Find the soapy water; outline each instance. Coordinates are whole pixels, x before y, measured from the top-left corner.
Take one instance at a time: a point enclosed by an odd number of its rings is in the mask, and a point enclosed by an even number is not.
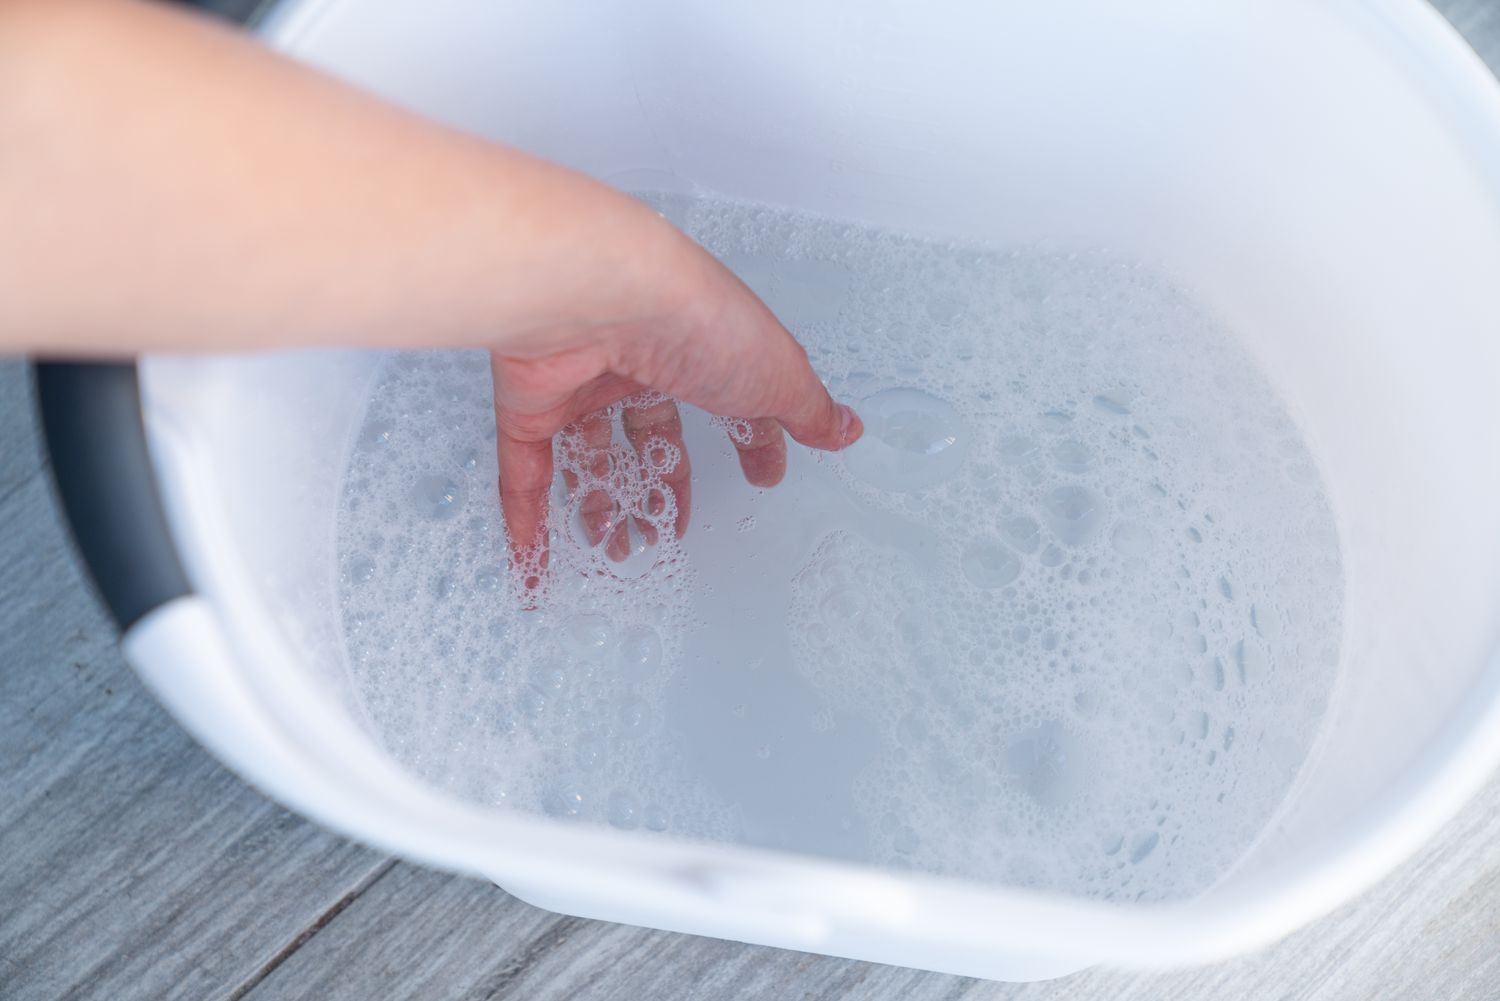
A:
[[[664,441],[633,450],[619,432],[604,450],[565,435],[554,451],[579,487],[553,490],[550,567],[509,569],[498,501],[487,360],[472,352],[395,355],[380,374],[352,454],[338,527],[341,596],[350,668],[373,728],[392,755],[421,777],[478,802],[626,829],[729,841],[1107,898],[1164,899],[1190,895],[1225,873],[1266,825],[1308,753],[1336,675],[1343,586],[1336,533],[1310,454],[1264,378],[1217,321],[1157,275],[1102,255],[1053,256],[952,246],[732,202],[671,196],[660,205],[759,292],[802,341],[833,392],[860,410],[867,435],[838,457],[791,448],[787,480],[771,491],[744,484],[728,438],[749,427],[684,407],[685,438],[693,460],[694,521],[683,540],[674,539],[675,503],[662,481],[682,458]],[[608,534],[626,533],[628,558],[615,562],[581,527],[583,497],[607,495]]]

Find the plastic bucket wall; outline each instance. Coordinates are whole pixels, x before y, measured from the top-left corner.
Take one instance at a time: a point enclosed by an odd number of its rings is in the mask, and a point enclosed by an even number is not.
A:
[[[331,822],[415,856],[491,875],[576,912],[987,975],[1040,976],[1098,959],[1149,965],[1222,955],[1267,939],[1334,905],[1407,853],[1481,778],[1495,758],[1497,610],[1500,606],[1500,534],[1487,530],[1486,513],[1500,508],[1500,319],[1500,105],[1494,82],[1433,13],[1413,2],[1308,4],[1299,0],[898,4],[490,3],[290,3],[266,29],[285,48],[425,113],[607,178],[632,170],[665,171],[702,189],[865,223],[991,244],[1102,248],[1157,264],[1228,320],[1271,375],[1313,445],[1338,520],[1348,579],[1343,681],[1323,739],[1273,829],[1229,879],[1192,903],[1145,909],[1095,904],[700,845],[671,852],[613,832],[538,833],[551,827],[530,817],[474,816],[452,803],[447,831],[396,819],[423,789],[352,792],[336,809],[308,790],[390,768],[360,729],[344,671],[334,595],[333,510],[348,448],[377,355],[324,353],[213,360],[154,359],[144,367],[152,434],[179,541],[226,643],[224,671],[245,686],[304,774],[260,773],[262,784]],[[701,854],[719,880],[694,892],[669,881]],[[615,866],[636,889],[611,896],[603,866]],[[861,892],[885,902],[856,915]]]

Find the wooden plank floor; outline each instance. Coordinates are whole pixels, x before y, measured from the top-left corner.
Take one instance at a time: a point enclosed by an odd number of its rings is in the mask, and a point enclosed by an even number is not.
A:
[[[1150,976],[1097,969],[1039,986],[995,984],[562,917],[528,907],[488,884],[419,869],[348,842],[280,809],[228,773],[180,731],[123,666],[106,619],[88,593],[62,534],[37,442],[24,375],[15,362],[0,362],[0,999],[367,999],[371,998],[702,999],[757,997],[820,999],[1260,999],[1500,999],[1500,776],[1423,852],[1362,898],[1258,955],[1207,968]],[[1500,68],[1500,0],[1453,0],[1440,6],[1494,68]]]

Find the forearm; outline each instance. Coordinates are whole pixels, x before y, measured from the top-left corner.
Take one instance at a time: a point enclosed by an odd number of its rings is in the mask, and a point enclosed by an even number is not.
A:
[[[169,9],[129,0],[0,0],[0,348],[63,354],[121,354],[154,349],[223,349],[340,343],[485,345],[527,351],[539,337],[553,350],[594,328],[659,314],[672,289],[655,277],[688,259],[683,239],[644,208],[578,175],[429,123],[271,53],[253,41]]]

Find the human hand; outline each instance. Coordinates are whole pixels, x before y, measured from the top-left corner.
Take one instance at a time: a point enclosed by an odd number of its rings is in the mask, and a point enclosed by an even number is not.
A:
[[[837,451],[856,440],[864,428],[850,407],[834,403],[792,336],[742,282],[689,239],[678,234],[660,254],[659,267],[647,269],[660,308],[624,322],[601,326],[561,350],[547,351],[549,338],[540,337],[531,351],[492,351],[501,500],[515,561],[543,567],[549,493],[553,477],[553,438],[566,428],[595,456],[607,451],[613,432],[612,404],[627,401],[619,411],[625,437],[646,462],[645,450],[664,445],[681,457],[661,478],[675,498],[675,534],[683,536],[691,510],[691,472],[675,397],[715,413],[739,418],[740,433],[730,435],[746,480],[759,487],[774,487],[785,474],[787,449],[783,430],[808,447]],[[629,555],[629,536],[613,498],[596,488],[580,500],[579,513],[586,539],[617,561]],[[643,247],[657,244],[663,222],[654,215],[637,217]],[[637,522],[648,544],[657,541],[654,526]],[[567,477],[570,491],[578,490],[577,478]],[[635,210],[617,205],[627,216]]]

